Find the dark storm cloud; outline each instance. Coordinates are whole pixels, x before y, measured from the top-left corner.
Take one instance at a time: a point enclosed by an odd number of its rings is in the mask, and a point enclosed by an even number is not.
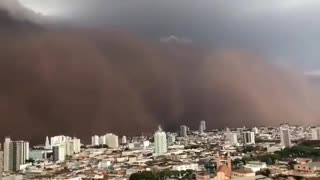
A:
[[[280,27],[267,26],[262,23],[257,26],[249,23],[255,22],[258,17],[270,13],[270,7],[256,4],[253,13],[250,7],[241,6],[237,9],[239,4],[228,5],[221,1],[214,1],[216,6],[210,7],[212,1],[195,5],[192,0],[182,4],[178,1],[166,1],[157,2],[135,1],[142,3],[135,6],[131,1],[127,4],[117,1],[101,1],[96,5],[69,0],[77,7],[71,8],[65,4],[63,8],[73,10],[73,21],[102,27],[116,25],[121,29],[148,33],[157,38],[155,42],[139,39],[125,33],[78,29],[59,30],[43,29],[31,22],[18,21],[0,10],[0,30],[5,27],[5,33],[0,32],[1,41],[0,46],[0,114],[1,126],[0,137],[10,135],[38,142],[47,135],[65,134],[78,136],[85,139],[91,135],[112,132],[129,135],[144,132],[152,132],[155,127],[161,124],[168,130],[175,130],[182,124],[187,124],[196,129],[200,119],[206,119],[209,127],[272,125],[277,125],[281,122],[317,124],[319,119],[319,96],[304,76],[273,64],[256,56],[251,55],[254,48],[272,52],[281,45],[264,43],[269,38],[292,39],[280,36],[285,32],[279,30],[280,35],[269,33],[267,28],[286,29],[285,24]],[[250,48],[249,54],[235,50],[210,50],[183,44],[158,42],[160,37],[166,37],[173,34],[175,39],[192,39],[192,45],[197,44],[196,40],[206,42],[203,38],[214,39],[214,44],[224,47],[236,47],[240,45]],[[259,33],[248,34],[247,29],[253,31],[257,30],[266,36],[258,36]],[[109,17],[105,12],[110,9],[114,11]],[[271,8],[274,13],[284,13],[276,9]],[[150,13],[150,17],[145,17],[144,11]],[[71,11],[66,11],[68,15],[71,19]],[[174,30],[186,29],[179,33]],[[61,0],[56,6],[62,6]],[[40,29],[35,32],[29,29]]]
[[[29,139],[33,142],[39,142],[47,135],[65,134],[78,136],[86,140],[93,134],[102,134],[108,132],[114,132],[118,134],[135,135],[145,132],[150,133],[160,124],[168,130],[176,130],[182,124],[187,124],[193,128],[197,127],[200,119],[206,119],[209,127],[272,125],[277,125],[281,122],[302,123],[317,124],[319,116],[318,97],[305,79],[300,75],[275,66],[253,56],[231,50],[223,52],[210,52],[168,44],[155,44],[140,40],[121,33],[93,32],[46,32],[21,36],[10,35],[7,42],[0,45],[0,83],[0,112],[1,126],[6,128],[0,130],[0,137],[7,135]]]
[[[308,69],[320,68],[318,50],[320,23],[318,19],[320,15],[320,2],[316,0],[263,0],[259,1],[253,0],[242,0],[238,1],[230,0],[202,0],[198,1],[190,0],[163,0],[159,1],[141,0],[126,0],[122,1],[116,0],[71,0],[67,1],[59,0],[21,0],[25,3],[45,11],[48,6],[53,13],[56,9],[62,17],[86,26],[106,27],[125,30],[137,33],[141,35],[157,39],[173,34],[177,36],[187,37],[193,40],[195,44],[216,47],[242,48],[254,52],[260,53],[272,59],[284,61]]]

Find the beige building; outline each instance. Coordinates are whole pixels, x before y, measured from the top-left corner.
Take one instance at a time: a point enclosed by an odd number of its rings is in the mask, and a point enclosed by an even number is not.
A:
[[[309,163],[303,164],[298,164],[294,166],[294,170],[299,171],[307,172],[311,172],[320,171],[320,162],[313,162]]]

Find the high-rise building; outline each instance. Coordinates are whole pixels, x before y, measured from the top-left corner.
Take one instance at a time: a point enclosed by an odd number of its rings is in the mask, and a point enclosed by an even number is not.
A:
[[[126,136],[122,136],[121,143],[123,144],[127,144],[127,140]]]
[[[3,162],[4,164],[3,159],[3,152],[0,144],[0,180],[2,180],[3,170]]]
[[[49,138],[50,137],[46,136],[45,147],[45,149],[51,149]]]
[[[106,145],[107,143],[106,135],[103,135],[99,137],[99,145]]]
[[[80,153],[81,149],[81,140],[77,138],[74,137],[73,139],[74,143],[74,152],[76,153]]]
[[[207,130],[206,125],[206,121],[202,120],[200,123],[200,126],[202,126],[203,131]]]
[[[243,143],[246,144],[255,144],[255,136],[254,132],[248,131],[244,131],[242,134],[243,139]]]
[[[157,156],[165,154],[167,151],[167,142],[166,133],[163,131],[162,130],[160,126],[159,126],[158,130],[155,132],[154,137],[155,151],[155,155]]]
[[[45,149],[49,149],[46,147],[50,147],[53,151],[53,147],[57,148],[56,149],[56,155],[55,157],[56,161],[62,161],[65,159],[57,157],[57,152],[58,154],[57,147],[59,147],[61,151],[61,149],[64,149],[65,152],[64,153],[59,153],[60,156],[62,156],[62,154],[65,156],[70,156],[76,153],[79,153],[81,149],[81,140],[74,137],[73,138],[68,136],[61,135],[57,136],[51,137],[51,144],[49,143],[49,139],[47,136],[46,140]]]
[[[281,141],[281,145],[285,146],[286,147],[290,147],[291,145],[291,137],[289,127],[280,127],[280,133]]]
[[[8,172],[10,168],[9,169],[10,163],[10,157],[12,156],[12,152],[10,150],[10,145],[12,142],[10,138],[8,137],[6,137],[4,142],[3,145],[3,151],[4,155],[3,160],[3,168],[5,172]]]
[[[181,125],[180,128],[180,136],[182,137],[186,137],[187,135],[187,126],[183,125]]]
[[[67,138],[67,137],[63,135],[61,135],[57,136],[51,137],[51,145],[50,143],[51,147],[56,146],[62,144],[64,144]]]
[[[92,146],[98,146],[99,144],[100,139],[98,135],[94,135],[93,137],[92,135],[91,143],[92,141]]]
[[[3,156],[4,162],[4,171],[8,172],[9,171],[19,171],[20,169],[20,165],[22,165],[26,163],[26,159],[27,161],[29,158],[29,142],[23,141],[11,141],[11,139],[9,138],[5,138],[4,147],[4,158]]]
[[[230,132],[226,132],[226,138],[229,143],[233,145],[237,145],[238,143],[238,137],[236,133]]]
[[[167,135],[168,139],[167,144],[168,142],[168,145],[174,144],[175,143],[175,139],[176,135],[171,133],[168,133]]]
[[[108,146],[108,147],[113,148],[118,148],[119,146],[119,139],[117,135],[111,133],[107,133],[109,134],[106,134],[106,142]]]
[[[204,132],[204,128],[201,123],[199,126],[199,134],[203,134]]]
[[[74,149],[75,151],[75,141],[72,139],[67,139],[65,143],[65,155],[67,156],[71,156],[75,153]]]
[[[314,140],[320,140],[320,127],[315,127],[317,128],[312,128],[311,131],[311,139]]]
[[[65,146],[64,144],[60,144],[62,145],[53,146],[53,161],[64,161],[65,159],[66,153],[65,155],[66,149],[65,151]]]

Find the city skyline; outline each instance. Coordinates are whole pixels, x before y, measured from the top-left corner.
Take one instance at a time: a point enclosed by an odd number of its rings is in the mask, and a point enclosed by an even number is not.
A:
[[[88,179],[131,180],[223,180],[320,179],[320,68],[318,48],[320,25],[316,18],[320,15],[320,0],[198,0],[129,0],[0,0],[0,140],[0,180],[23,179],[56,179],[77,180]]]
[[[50,166],[62,166],[66,163],[87,163],[98,159],[99,163],[98,167],[99,171],[105,168],[109,168],[118,164],[126,165],[138,162],[135,166],[146,166],[141,162],[156,163],[151,166],[158,167],[157,162],[163,158],[170,158],[165,161],[172,161],[171,170],[179,172],[192,171],[196,177],[203,178],[213,175],[214,180],[230,178],[234,179],[241,178],[244,174],[249,177],[269,178],[265,175],[257,175],[251,172],[258,172],[278,166],[277,163],[263,158],[258,161],[247,161],[246,165],[241,164],[241,158],[246,160],[246,153],[258,153],[259,156],[266,156],[260,152],[267,152],[267,156],[281,155],[291,149],[294,153],[294,148],[307,148],[310,143],[316,144],[320,139],[317,135],[319,127],[303,126],[299,126],[287,124],[280,124],[279,126],[273,127],[243,127],[216,129],[210,130],[210,128],[202,129],[188,130],[187,136],[178,135],[182,129],[179,129],[175,132],[169,132],[163,129],[159,126],[152,137],[144,136],[138,136],[130,137],[124,136],[120,137],[112,133],[107,133],[101,136],[92,136],[93,143],[81,143],[80,139],[69,137],[64,135],[60,135],[51,137],[43,137],[44,141],[43,145],[32,146],[26,141],[13,141],[9,138],[5,139],[3,153],[0,149],[0,154],[3,154],[4,174],[11,173],[11,177],[17,172],[32,173],[27,177],[41,177],[42,175],[36,175],[33,171],[36,164],[45,162]],[[201,165],[201,161],[195,162],[184,155],[179,156],[183,151],[188,154],[194,151],[201,152],[201,156],[205,156],[209,154],[208,158],[212,158],[217,165],[212,168]],[[317,161],[313,162],[300,162],[296,160],[298,165],[289,170],[293,172],[300,171],[300,174],[294,176],[311,176],[314,171],[308,171],[302,172],[300,166],[311,166],[318,169]],[[120,175],[129,178],[139,172],[135,172],[131,164],[128,168],[134,172]],[[68,174],[67,170],[65,173],[53,175],[53,177],[69,176],[76,177],[75,174]],[[312,153],[302,159],[304,160],[313,161]],[[138,160],[134,153],[141,153],[145,155]],[[222,149],[213,151],[211,145]],[[90,158],[82,162],[80,157],[86,157]],[[77,166],[75,167],[80,172],[85,170]],[[100,158],[101,155],[105,156],[106,153],[108,158]],[[251,148],[256,148],[260,151],[252,151]],[[241,168],[235,168],[235,164],[241,166]],[[110,160],[113,155],[116,161]],[[43,172],[49,173],[46,169],[42,169]],[[200,124],[206,124],[203,121],[199,121]],[[112,139],[116,137],[116,145],[114,145],[115,141]],[[279,166],[284,165],[282,161]],[[91,173],[84,173],[89,176]],[[104,136],[107,140],[102,140]],[[182,157],[183,161],[178,160]],[[150,171],[147,167],[146,172]],[[246,169],[246,172],[240,169]],[[276,177],[277,174],[271,174]]]

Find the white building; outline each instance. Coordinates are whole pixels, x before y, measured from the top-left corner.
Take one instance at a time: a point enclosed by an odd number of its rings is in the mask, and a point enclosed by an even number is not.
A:
[[[106,135],[103,135],[99,137],[99,145],[106,145],[107,143]]]
[[[106,142],[108,146],[108,147],[113,148],[118,148],[119,146],[119,139],[117,135],[111,133],[107,133],[109,134],[106,134]]]
[[[238,138],[237,134],[232,132],[228,132],[227,134],[226,132],[226,138],[229,143],[233,145],[238,145]]]
[[[95,146],[99,145],[99,140],[100,140],[98,135],[93,135],[95,136],[92,136],[91,140],[92,144],[91,142],[92,146]]]
[[[165,154],[167,151],[167,142],[166,133],[163,131],[162,130],[160,126],[159,125],[159,129],[155,132],[154,136],[155,150],[155,154],[156,156]]]
[[[180,136],[182,137],[186,137],[187,135],[187,126],[183,125],[181,125],[180,128]]]
[[[3,163],[4,165],[3,160],[3,150],[2,152],[0,148],[0,180],[2,180],[3,170]]]
[[[4,142],[3,145],[3,151],[4,155],[3,160],[3,168],[5,172],[8,171],[9,171],[10,161],[10,160],[12,157],[12,152],[10,152],[10,145],[12,142],[10,138],[6,137]]]
[[[60,161],[60,162],[65,160],[65,159],[66,153],[65,155],[66,149],[64,148],[66,148],[64,144],[60,144],[62,145],[53,146],[53,161]]]
[[[72,155],[80,152],[81,150],[81,143],[80,139],[78,139],[74,137],[75,138],[70,139],[72,138],[68,138],[65,142],[65,155],[68,156],[72,156]]]
[[[47,159],[47,155],[48,153],[52,153],[52,150],[48,149],[50,150],[46,149],[44,150],[40,149],[42,150],[32,150],[30,151],[30,155],[29,155],[31,159],[38,161],[39,160],[43,160]]]
[[[126,136],[122,136],[121,143],[123,144],[127,144],[127,140]]]
[[[63,135],[61,135],[57,136],[51,137],[51,144],[50,144],[52,149],[53,146],[58,146],[62,144],[65,144],[65,140],[66,141],[68,137]]]
[[[169,133],[168,133],[167,137],[168,135],[168,142],[167,140],[168,144],[169,145],[176,143],[175,142],[175,136],[176,138],[175,134]]]
[[[311,139],[314,140],[320,140],[320,127],[315,127],[317,128],[312,128],[311,131]]]
[[[245,166],[243,167],[251,169],[253,172],[261,171],[259,170],[267,168],[267,166],[265,162],[255,161],[251,161],[247,162]]]
[[[49,138],[50,137],[46,136],[45,147],[45,149],[51,149]]]
[[[257,127],[253,127],[252,130],[255,134],[259,134],[259,129]]]
[[[248,131],[246,131],[242,133],[243,141],[244,144],[255,144],[255,136],[254,132]]]
[[[172,168],[172,170],[177,171],[182,171],[191,170],[198,171],[199,169],[199,165],[196,163],[191,163],[189,164],[173,165]]]
[[[144,140],[143,143],[143,148],[146,148],[150,146],[150,141],[148,140]]]
[[[202,124],[200,124],[199,127],[199,134],[203,134],[204,132],[204,128]]]
[[[26,159],[27,161],[29,158],[29,142],[23,141],[11,141],[11,139],[9,138],[5,138],[4,147],[4,171],[8,172],[9,171],[18,171],[20,170],[20,166],[26,163]]]
[[[290,147],[291,145],[291,138],[290,131],[288,127],[280,127],[281,144],[282,145],[286,147]]]
[[[206,120],[205,122],[204,120],[200,122],[200,127],[201,125],[204,132],[207,128],[206,127]]]

